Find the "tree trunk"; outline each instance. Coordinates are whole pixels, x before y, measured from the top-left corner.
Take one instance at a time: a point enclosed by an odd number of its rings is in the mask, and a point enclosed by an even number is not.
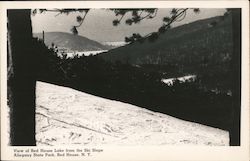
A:
[[[28,145],[36,145],[35,134],[35,82],[36,84],[35,75],[35,63],[34,55],[32,52],[32,34],[31,17],[30,10],[17,9],[13,10],[12,9],[7,11],[8,25],[8,76],[7,80],[8,90],[8,105],[10,108],[10,145],[16,146],[21,145],[27,146]]]
[[[232,20],[233,40],[233,44],[234,46],[232,59],[231,63],[233,80],[232,78],[232,94],[233,98],[232,113],[232,123],[230,131],[230,145],[235,146],[240,146],[240,120],[241,114],[240,116],[241,110],[241,9],[232,9]]]

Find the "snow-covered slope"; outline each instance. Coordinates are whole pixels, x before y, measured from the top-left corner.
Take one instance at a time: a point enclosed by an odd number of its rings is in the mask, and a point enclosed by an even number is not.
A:
[[[91,145],[181,145],[185,144],[194,145],[229,145],[229,136],[228,132],[218,129],[202,125],[181,120],[164,114],[158,113],[129,104],[110,100],[98,97],[68,88],[37,81],[36,95],[37,93],[36,106],[36,121],[37,125],[36,130],[37,132],[36,137],[38,145],[66,145],[70,144]]]

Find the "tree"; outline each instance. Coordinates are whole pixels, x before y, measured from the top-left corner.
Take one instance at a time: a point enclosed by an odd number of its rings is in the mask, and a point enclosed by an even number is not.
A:
[[[38,12],[43,12],[47,11],[52,12],[56,12],[60,14],[68,14],[72,12],[78,12],[82,14],[76,17],[76,21],[80,24],[71,28],[72,34],[78,34],[78,29],[83,23],[90,9],[55,9],[51,10],[43,9],[38,10],[14,10],[8,10],[8,89],[8,97],[10,109],[11,123],[11,145],[35,145],[35,84],[36,78],[35,71],[36,61],[34,57],[35,54],[30,50],[30,46],[32,46],[32,32],[30,14],[35,14]],[[170,15],[163,18],[163,25],[159,28],[158,32],[150,33],[145,36],[135,33],[130,37],[125,38],[126,41],[131,43],[137,41],[143,42],[144,39],[148,39],[151,41],[155,41],[163,33],[170,28],[172,23],[184,19],[189,8],[183,8],[177,9],[175,8],[171,10]],[[132,13],[132,16],[124,22],[129,25],[136,24],[143,20],[154,18],[157,13],[157,9],[111,9],[118,18],[113,21],[113,25],[116,26],[121,23],[126,13]],[[239,30],[242,28],[236,24],[239,24],[240,11],[232,11],[234,24],[233,28],[235,40],[235,50],[232,62],[233,69],[235,69],[234,75],[236,79],[239,78],[239,70],[240,64],[239,59],[240,51]],[[235,105],[233,110],[237,112],[232,112],[233,118],[232,129],[230,132],[230,143],[233,145],[239,145],[239,121],[239,114],[240,108],[237,102],[239,97],[235,94],[239,91],[239,86],[237,85],[234,90],[235,96]],[[199,10],[200,9],[195,8],[191,9],[198,14]]]
[[[240,120],[241,114],[240,116],[241,110],[241,9],[237,8],[235,9],[230,9],[227,11],[232,13],[232,21],[233,27],[232,25],[233,33],[233,43],[234,47],[233,48],[233,54],[231,62],[232,74],[232,89],[233,101],[231,113],[232,119],[232,124],[231,128],[229,132],[230,136],[230,145],[237,146],[241,145],[240,144]]]
[[[31,11],[29,10],[7,10],[8,24],[8,79],[8,104],[10,107],[10,144],[18,146],[19,145],[36,145],[35,134],[35,85],[36,81],[35,76],[35,66],[36,68],[35,55],[31,50],[32,42],[32,31],[30,15]]]
[[[128,42],[143,41],[143,39],[149,38],[149,40],[153,41],[157,39],[158,38],[160,34],[164,33],[166,30],[170,29],[172,24],[179,21],[183,20],[186,16],[188,10],[192,10],[195,13],[199,13],[201,9],[197,8],[174,8],[169,12],[170,16],[166,16],[162,19],[163,23],[163,24],[158,30],[158,32],[149,33],[148,35],[144,36],[142,36],[138,33],[134,33],[129,37],[125,37],[125,41]],[[113,26],[117,26],[122,23],[123,18],[124,19],[125,15],[131,13],[131,17],[127,18],[124,22],[126,23],[124,24],[130,25],[137,24],[144,20],[152,19],[156,17],[158,10],[157,8],[143,8],[139,9],[107,9],[114,12],[117,19],[113,19]],[[78,33],[78,29],[83,23],[86,17],[90,10],[91,9],[36,9],[32,11],[33,16],[34,15],[38,13],[49,12],[55,12],[59,14],[65,14],[67,15],[73,12],[78,12],[80,13],[76,18],[77,23],[78,21],[78,25],[76,25],[72,26],[71,31],[73,34],[77,35]]]

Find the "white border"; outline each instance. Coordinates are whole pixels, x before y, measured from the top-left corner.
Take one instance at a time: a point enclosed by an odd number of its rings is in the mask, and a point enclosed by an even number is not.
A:
[[[1,6],[2,8],[17,9],[24,9],[45,8],[66,8],[64,7],[71,8],[132,8],[130,7],[137,8],[170,8],[177,7],[181,8],[182,7],[193,8],[197,7],[198,8],[243,8],[247,9],[249,4],[246,0],[240,1],[225,1],[221,0],[223,1],[27,1],[5,2],[1,2]]]
[[[34,1],[30,2],[26,1],[24,2],[0,2],[0,36],[1,42],[0,46],[1,56],[1,156],[3,160],[11,159],[17,160],[12,157],[13,152],[13,148],[26,149],[31,147],[14,147],[6,146],[6,139],[4,139],[7,127],[6,124],[6,113],[7,83],[6,79],[7,73],[7,58],[6,49],[7,43],[6,34],[7,30],[6,25],[6,9],[18,9],[51,8],[128,8],[170,8],[174,7],[211,8],[242,8],[242,99],[241,122],[241,146],[233,147],[217,147],[195,146],[135,146],[131,147],[121,146],[102,146],[98,148],[104,149],[104,152],[94,157],[88,158],[71,158],[74,160],[190,160],[195,161],[206,160],[241,161],[239,160],[245,161],[249,160],[249,5],[248,1],[168,1],[60,1],[62,2],[56,1],[51,2],[45,1]],[[43,158],[43,160],[70,160],[70,158]],[[75,148],[78,146],[66,146],[69,147]],[[53,149],[57,147],[45,147]],[[83,149],[83,146],[78,147]],[[34,158],[29,159],[34,161]]]

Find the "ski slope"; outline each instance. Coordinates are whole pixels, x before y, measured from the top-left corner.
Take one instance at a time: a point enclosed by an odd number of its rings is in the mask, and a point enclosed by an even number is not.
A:
[[[102,98],[65,87],[55,85],[42,82],[37,82],[36,95],[36,138],[38,146],[51,145],[88,145],[92,146],[97,145],[198,145],[221,146],[229,145],[229,132],[195,123],[181,120],[167,115],[155,112],[136,106],[129,104]]]

